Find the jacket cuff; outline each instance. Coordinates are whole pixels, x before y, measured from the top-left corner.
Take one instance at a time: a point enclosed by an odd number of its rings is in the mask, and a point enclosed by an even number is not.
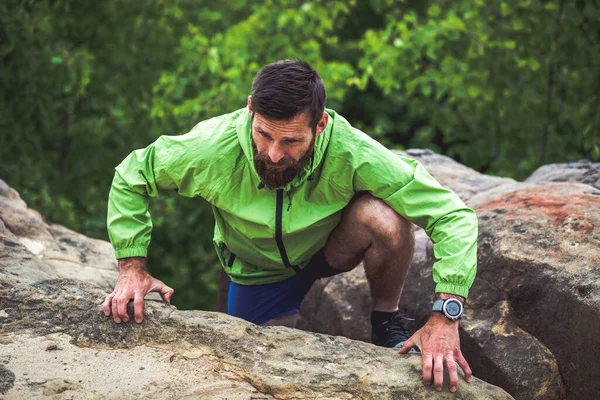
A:
[[[436,285],[435,293],[444,293],[456,295],[460,296],[466,299],[468,296],[469,291],[469,287],[464,285],[455,284],[453,283],[441,282]]]
[[[131,257],[147,257],[147,248],[145,247],[131,247],[129,248],[125,248],[115,249],[115,255],[116,259],[126,258]]]

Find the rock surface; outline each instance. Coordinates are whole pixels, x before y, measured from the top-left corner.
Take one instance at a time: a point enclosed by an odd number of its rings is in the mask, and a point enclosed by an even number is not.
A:
[[[205,399],[420,399],[428,398],[505,399],[512,398],[501,389],[474,378],[470,384],[462,383],[457,393],[438,393],[420,382],[420,357],[416,355],[398,356],[395,351],[348,339],[278,327],[260,327],[223,314],[197,311],[180,311],[159,301],[147,300],[146,317],[141,326],[132,322],[118,325],[102,315],[100,304],[116,280],[116,264],[109,244],[82,236],[58,226],[47,224],[39,215],[26,207],[17,194],[0,181],[0,394],[5,399],[41,398],[72,399],[200,398]]]
[[[448,158],[427,151],[411,150],[404,155],[419,159],[438,181],[458,194],[479,216],[479,240],[478,275],[472,289],[460,331],[463,352],[475,374],[490,382],[503,388],[518,399],[595,399],[600,391],[600,368],[594,360],[600,352],[600,194],[595,181],[600,164],[580,163],[543,167],[524,183],[480,174]],[[370,307],[368,286],[361,266],[350,274],[343,274],[322,281],[315,285],[305,300],[300,319],[301,328],[331,334],[343,334],[354,339],[370,341],[370,328],[367,323]],[[416,250],[399,308],[415,319],[413,330],[423,325],[429,316],[434,287],[430,271],[434,261],[431,242],[419,228],[415,234]],[[573,183],[554,184],[555,180]],[[321,312],[313,312],[320,303]]]
[[[600,163],[594,163],[582,161],[573,163],[561,164],[552,164],[540,167],[531,176],[526,179],[526,182],[543,184],[553,182],[559,183],[560,182],[565,183],[569,182],[574,183],[580,183],[587,184],[600,190]]]
[[[480,320],[490,311],[488,298],[498,296],[497,308],[498,322],[492,329],[495,336],[531,335],[548,349],[558,363],[568,398],[596,398],[600,389],[600,369],[597,364],[597,356],[600,352],[600,231],[600,190],[581,184],[553,184],[543,186],[530,187],[508,192],[494,200],[473,205],[480,219],[478,288],[474,291],[473,307],[475,318]],[[548,366],[548,372],[555,370],[554,378],[534,393],[538,399],[561,378],[551,358],[539,352],[534,361]],[[480,339],[488,335],[485,328],[472,327],[471,337]]]

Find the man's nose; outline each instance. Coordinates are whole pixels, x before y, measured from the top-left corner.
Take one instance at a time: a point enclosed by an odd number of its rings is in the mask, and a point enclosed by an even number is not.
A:
[[[277,144],[273,144],[270,148],[268,152],[268,154],[271,160],[274,164],[278,163],[284,156],[283,152]]]

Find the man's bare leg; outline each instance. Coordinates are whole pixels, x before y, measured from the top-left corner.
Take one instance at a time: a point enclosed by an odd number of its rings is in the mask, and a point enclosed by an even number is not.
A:
[[[392,209],[383,201],[365,193],[357,196],[345,209],[340,223],[332,232],[324,248],[325,259],[331,267],[345,271],[350,271],[364,260],[366,275],[370,285],[374,311],[392,312],[397,310],[402,290],[412,259],[414,248],[414,237],[411,224]],[[264,324],[268,326],[278,325],[295,327],[298,317],[298,313],[289,316],[273,319]]]
[[[402,290],[410,265],[414,250],[414,236],[411,223],[399,215],[383,201],[368,194],[361,194],[355,198],[345,210],[342,219],[330,236],[324,248],[325,258],[331,267],[343,270],[351,270],[363,260],[368,281],[370,285],[374,311],[392,312],[397,310]]]

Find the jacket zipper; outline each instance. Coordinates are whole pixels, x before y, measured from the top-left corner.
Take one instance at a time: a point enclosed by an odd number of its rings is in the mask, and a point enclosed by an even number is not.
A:
[[[293,268],[296,273],[300,272],[299,268],[290,264],[287,254],[283,241],[282,234],[282,220],[283,198],[284,196],[283,189],[277,189],[276,208],[276,217],[275,238],[280,254],[282,261],[286,268]]]

